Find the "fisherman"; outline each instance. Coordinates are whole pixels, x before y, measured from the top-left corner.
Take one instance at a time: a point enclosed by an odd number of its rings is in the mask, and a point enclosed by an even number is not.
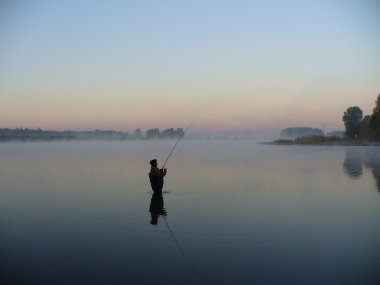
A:
[[[154,193],[162,193],[162,189],[163,187],[164,181],[163,177],[166,175],[167,171],[167,169],[166,168],[160,169],[158,167],[157,161],[158,160],[154,159],[150,161],[150,163],[151,167],[149,175],[151,186]]]

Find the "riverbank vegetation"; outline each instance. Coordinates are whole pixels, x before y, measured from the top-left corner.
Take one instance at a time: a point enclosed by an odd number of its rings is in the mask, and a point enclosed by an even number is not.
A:
[[[380,141],[367,140],[361,139],[356,139],[344,138],[333,136],[302,136],[304,137],[299,137],[293,140],[289,139],[281,139],[273,141],[274,142],[264,143],[264,144],[287,145],[345,145],[349,146],[370,145],[380,145]]]
[[[363,112],[360,107],[356,106],[349,107],[344,113],[342,119],[344,123],[345,127],[345,134],[346,138],[350,139],[354,139],[374,141],[380,141],[380,93],[375,102],[375,106],[371,115],[367,115],[363,116]]]
[[[342,117],[345,127],[344,137],[335,136],[315,135],[300,136],[293,139],[279,139],[267,144],[288,145],[380,145],[380,93],[375,101],[375,106],[371,115],[367,115],[363,116],[363,112],[361,108],[357,106],[350,107],[344,112]],[[301,128],[289,128],[285,130],[299,129]]]

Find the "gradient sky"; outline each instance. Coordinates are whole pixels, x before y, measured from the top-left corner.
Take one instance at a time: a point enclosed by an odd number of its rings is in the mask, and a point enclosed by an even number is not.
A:
[[[99,128],[132,131],[138,127],[145,129],[151,127],[163,128],[186,126],[193,120],[195,131],[243,131],[276,130],[293,126],[305,126],[322,128],[326,131],[344,128],[341,118],[347,107],[358,105],[367,114],[371,113],[380,90],[380,0],[252,1],[193,1],[110,1],[60,0],[10,1],[2,0],[0,7],[0,127],[19,127],[78,130]]]

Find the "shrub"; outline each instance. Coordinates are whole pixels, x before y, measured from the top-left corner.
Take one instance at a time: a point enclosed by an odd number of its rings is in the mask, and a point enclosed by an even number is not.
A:
[[[300,144],[318,144],[327,143],[338,142],[342,140],[341,138],[334,136],[303,136],[305,137],[300,137],[295,139],[295,143]]]

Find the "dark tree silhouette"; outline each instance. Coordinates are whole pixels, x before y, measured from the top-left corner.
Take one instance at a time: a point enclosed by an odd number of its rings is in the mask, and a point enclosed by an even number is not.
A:
[[[363,113],[361,109],[356,106],[352,106],[354,107],[349,107],[344,114],[342,120],[344,121],[345,127],[345,132],[347,137],[352,138],[357,138],[359,131],[360,127],[360,123],[363,117]]]
[[[377,97],[375,106],[373,110],[373,115],[372,113],[370,124],[369,124],[371,129],[374,131],[376,136],[379,137],[380,137],[380,93]]]

